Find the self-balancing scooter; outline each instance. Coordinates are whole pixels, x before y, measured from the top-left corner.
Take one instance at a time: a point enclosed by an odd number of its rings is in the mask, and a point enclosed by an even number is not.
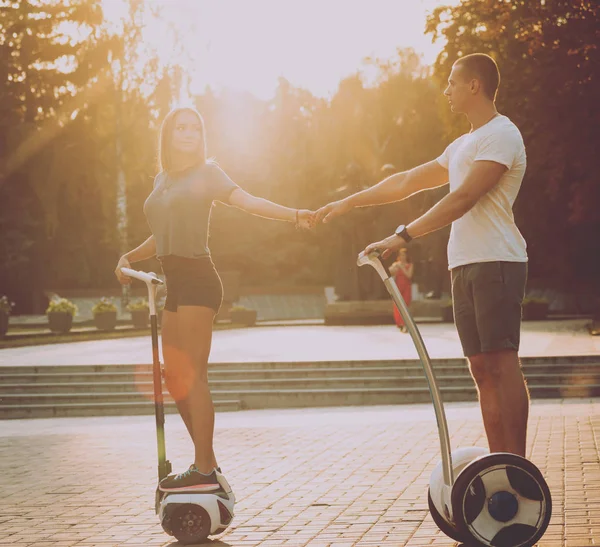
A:
[[[181,544],[199,543],[205,541],[208,536],[222,533],[230,524],[234,515],[235,496],[223,475],[217,472],[217,477],[221,489],[213,493],[163,493],[157,488],[156,492],[155,509],[165,533],[175,537]],[[158,331],[156,308],[156,288],[164,282],[154,274],[122,267],[121,272],[130,277],[145,282],[148,290],[152,341],[154,397],[158,455],[158,474],[159,482],[171,473],[171,464],[166,458],[164,426],[164,405],[162,387],[161,365],[159,360]]]
[[[439,529],[452,539],[472,545],[491,547],[531,547],[543,536],[549,524],[552,508],[551,495],[546,482],[538,468],[525,458],[509,453],[489,453],[487,449],[474,447],[460,448],[451,453],[449,433],[440,392],[436,383],[429,356],[419,331],[390,273],[379,259],[380,253],[374,252],[367,255],[360,253],[357,262],[359,266],[371,265],[380,276],[406,324],[421,361],[430,390],[437,422],[441,447],[441,461],[432,472],[429,483],[428,504],[433,519]]]

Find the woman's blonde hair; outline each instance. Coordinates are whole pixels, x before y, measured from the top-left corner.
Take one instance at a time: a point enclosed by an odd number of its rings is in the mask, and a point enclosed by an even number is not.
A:
[[[159,169],[167,172],[173,168],[171,149],[171,139],[177,114],[184,111],[190,112],[197,116],[199,122],[201,127],[201,141],[197,151],[197,164],[206,164],[206,144],[204,120],[198,111],[192,107],[177,107],[170,111],[165,117],[161,125],[159,141]]]

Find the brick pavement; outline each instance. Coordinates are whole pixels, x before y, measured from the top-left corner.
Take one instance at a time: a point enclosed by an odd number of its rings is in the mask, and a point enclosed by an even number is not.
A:
[[[427,546],[449,547],[457,544],[438,531],[427,511],[427,487],[429,475],[440,455],[434,415],[430,404],[380,407],[252,411],[226,413],[217,415],[216,453],[238,497],[234,524],[212,547],[274,547]],[[0,422],[0,475],[3,481],[0,502],[0,544],[22,547],[164,546],[177,545],[162,530],[153,511],[156,461],[153,417],[70,418]],[[553,493],[554,510],[551,524],[539,547],[582,547],[600,544],[600,400],[571,400],[533,401],[527,454],[544,473]],[[470,402],[446,405],[453,447],[485,444],[478,407]],[[167,451],[175,470],[185,469],[190,462],[191,444],[178,416],[167,416]]]

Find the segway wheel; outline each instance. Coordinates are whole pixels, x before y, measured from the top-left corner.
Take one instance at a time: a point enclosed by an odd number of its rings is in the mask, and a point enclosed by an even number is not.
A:
[[[434,504],[428,489],[428,502],[429,510],[433,520],[439,529],[447,536],[452,539],[461,543],[465,541],[465,537],[458,531],[458,529],[446,520],[443,517],[438,511]]]
[[[201,543],[207,540],[211,526],[211,520],[209,515],[205,509],[199,505],[186,503],[175,509],[170,520],[170,525],[173,535],[181,544],[186,545],[197,543]]]
[[[517,455],[505,453],[494,453],[478,459],[464,468],[457,478],[453,486],[451,497],[454,521],[464,541],[470,545],[489,547],[532,547],[542,538],[549,524],[552,510],[551,495],[547,484],[538,468],[528,460]]]

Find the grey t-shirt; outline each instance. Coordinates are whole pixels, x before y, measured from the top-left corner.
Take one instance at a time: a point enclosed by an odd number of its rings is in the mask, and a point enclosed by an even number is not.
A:
[[[153,191],[144,203],[144,212],[156,242],[156,257],[171,255],[193,258],[209,255],[208,241],[208,231],[211,211],[214,199],[228,204],[229,195],[238,187],[219,166],[213,163],[202,164],[176,174],[167,174],[164,170],[155,177]]]

